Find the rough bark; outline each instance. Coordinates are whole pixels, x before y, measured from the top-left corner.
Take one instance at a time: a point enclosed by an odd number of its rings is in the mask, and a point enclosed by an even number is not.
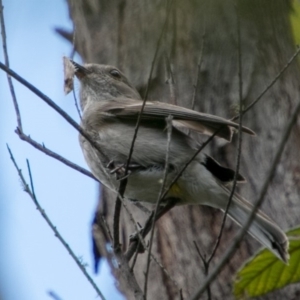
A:
[[[170,85],[166,84],[167,73],[166,58],[170,60],[175,80],[175,91],[177,104],[191,108],[201,46],[204,40],[203,57],[194,109],[228,118],[236,114],[238,106],[238,74],[236,9],[234,1],[187,1],[175,0],[172,5],[166,33],[159,51],[150,88],[150,99],[170,102]],[[116,65],[125,72],[133,84],[143,93],[145,89],[157,43],[166,17],[166,1],[138,1],[68,0],[70,14],[76,29],[76,49],[84,61]],[[252,102],[275,76],[295,51],[289,20],[291,9],[287,0],[237,1],[240,14],[243,73],[243,101],[245,106]],[[203,254],[210,254],[218,234],[223,214],[207,207],[175,207],[157,223],[153,251],[177,283],[185,300],[197,289],[204,277],[202,263],[192,241],[197,243]],[[244,124],[257,132],[257,137],[243,136],[241,172],[249,182],[239,188],[240,193],[252,202],[256,199],[271,163],[282,132],[299,98],[299,85],[300,73],[297,65],[293,64],[256,106],[245,115]],[[300,188],[300,121],[289,140],[264,204],[263,208],[283,229],[299,224],[300,208],[299,202]],[[211,286],[213,299],[231,299],[231,286],[234,272],[259,246],[252,238],[246,237],[234,258]],[[179,299],[178,289],[156,264],[152,262],[150,271],[148,299]],[[205,149],[224,165],[234,168],[236,153],[236,143],[226,144],[219,140],[215,140]],[[104,189],[99,200],[99,212],[104,213],[111,229],[115,199]],[[101,255],[109,258],[115,276],[119,279],[119,274],[105,245],[107,239],[97,225],[93,230]],[[236,231],[237,226],[228,220],[221,243],[211,267],[216,263]],[[123,249],[127,247],[129,235],[135,230],[123,208],[121,228]],[[298,285],[267,295],[262,299],[293,299]],[[146,254],[140,254],[134,269],[139,285],[143,287]],[[129,202],[129,206],[137,222],[145,223],[146,215]],[[127,290],[122,278],[118,287],[128,299],[133,299],[133,291]]]

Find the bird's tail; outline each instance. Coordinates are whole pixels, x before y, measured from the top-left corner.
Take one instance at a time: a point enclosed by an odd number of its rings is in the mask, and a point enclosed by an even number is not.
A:
[[[248,231],[248,233],[254,237],[258,241],[272,251],[275,255],[286,263],[287,263],[289,259],[288,248],[289,245],[287,236],[285,234],[272,220],[261,211],[257,211],[255,216]],[[248,217],[252,210],[252,205],[240,196],[235,194],[230,205],[228,214],[233,220],[242,226],[247,221]]]

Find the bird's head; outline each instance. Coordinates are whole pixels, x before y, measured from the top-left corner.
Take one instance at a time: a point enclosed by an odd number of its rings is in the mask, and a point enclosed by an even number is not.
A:
[[[82,110],[88,101],[106,101],[112,99],[118,98],[122,98],[141,99],[140,95],[135,88],[131,85],[126,77],[120,70],[115,67],[107,65],[93,64],[85,64],[82,66],[75,62],[71,60],[70,61],[75,68],[74,72],[76,76],[79,80],[81,84],[81,104]]]

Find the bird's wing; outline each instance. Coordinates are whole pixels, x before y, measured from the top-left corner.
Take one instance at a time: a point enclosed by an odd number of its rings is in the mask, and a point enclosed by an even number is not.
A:
[[[157,102],[147,101],[143,110],[142,119],[147,120],[162,120],[171,115],[173,118],[172,123],[175,128],[186,128],[200,133],[209,135],[214,133],[215,131],[220,130],[217,135],[229,141],[231,140],[232,132],[232,128],[239,128],[238,124],[220,117],[204,113],[202,113],[185,108],[161,102]],[[120,118],[132,119],[137,117],[141,109],[143,102],[134,100],[125,99],[121,102],[118,98],[118,101],[112,101],[103,109],[108,113],[112,114]],[[255,134],[252,130],[246,127],[242,127],[242,131],[255,136]]]

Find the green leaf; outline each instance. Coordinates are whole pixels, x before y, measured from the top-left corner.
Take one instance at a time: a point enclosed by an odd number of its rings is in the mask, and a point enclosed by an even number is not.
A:
[[[246,295],[251,297],[255,297],[263,295],[267,293],[283,287],[289,284],[300,281],[300,228],[295,228],[286,233],[289,237],[290,246],[289,247],[290,260],[288,265],[285,264],[272,254],[269,250],[265,249],[261,250],[252,258],[238,271],[236,280],[234,283],[234,288],[233,292],[236,297],[240,298]]]

